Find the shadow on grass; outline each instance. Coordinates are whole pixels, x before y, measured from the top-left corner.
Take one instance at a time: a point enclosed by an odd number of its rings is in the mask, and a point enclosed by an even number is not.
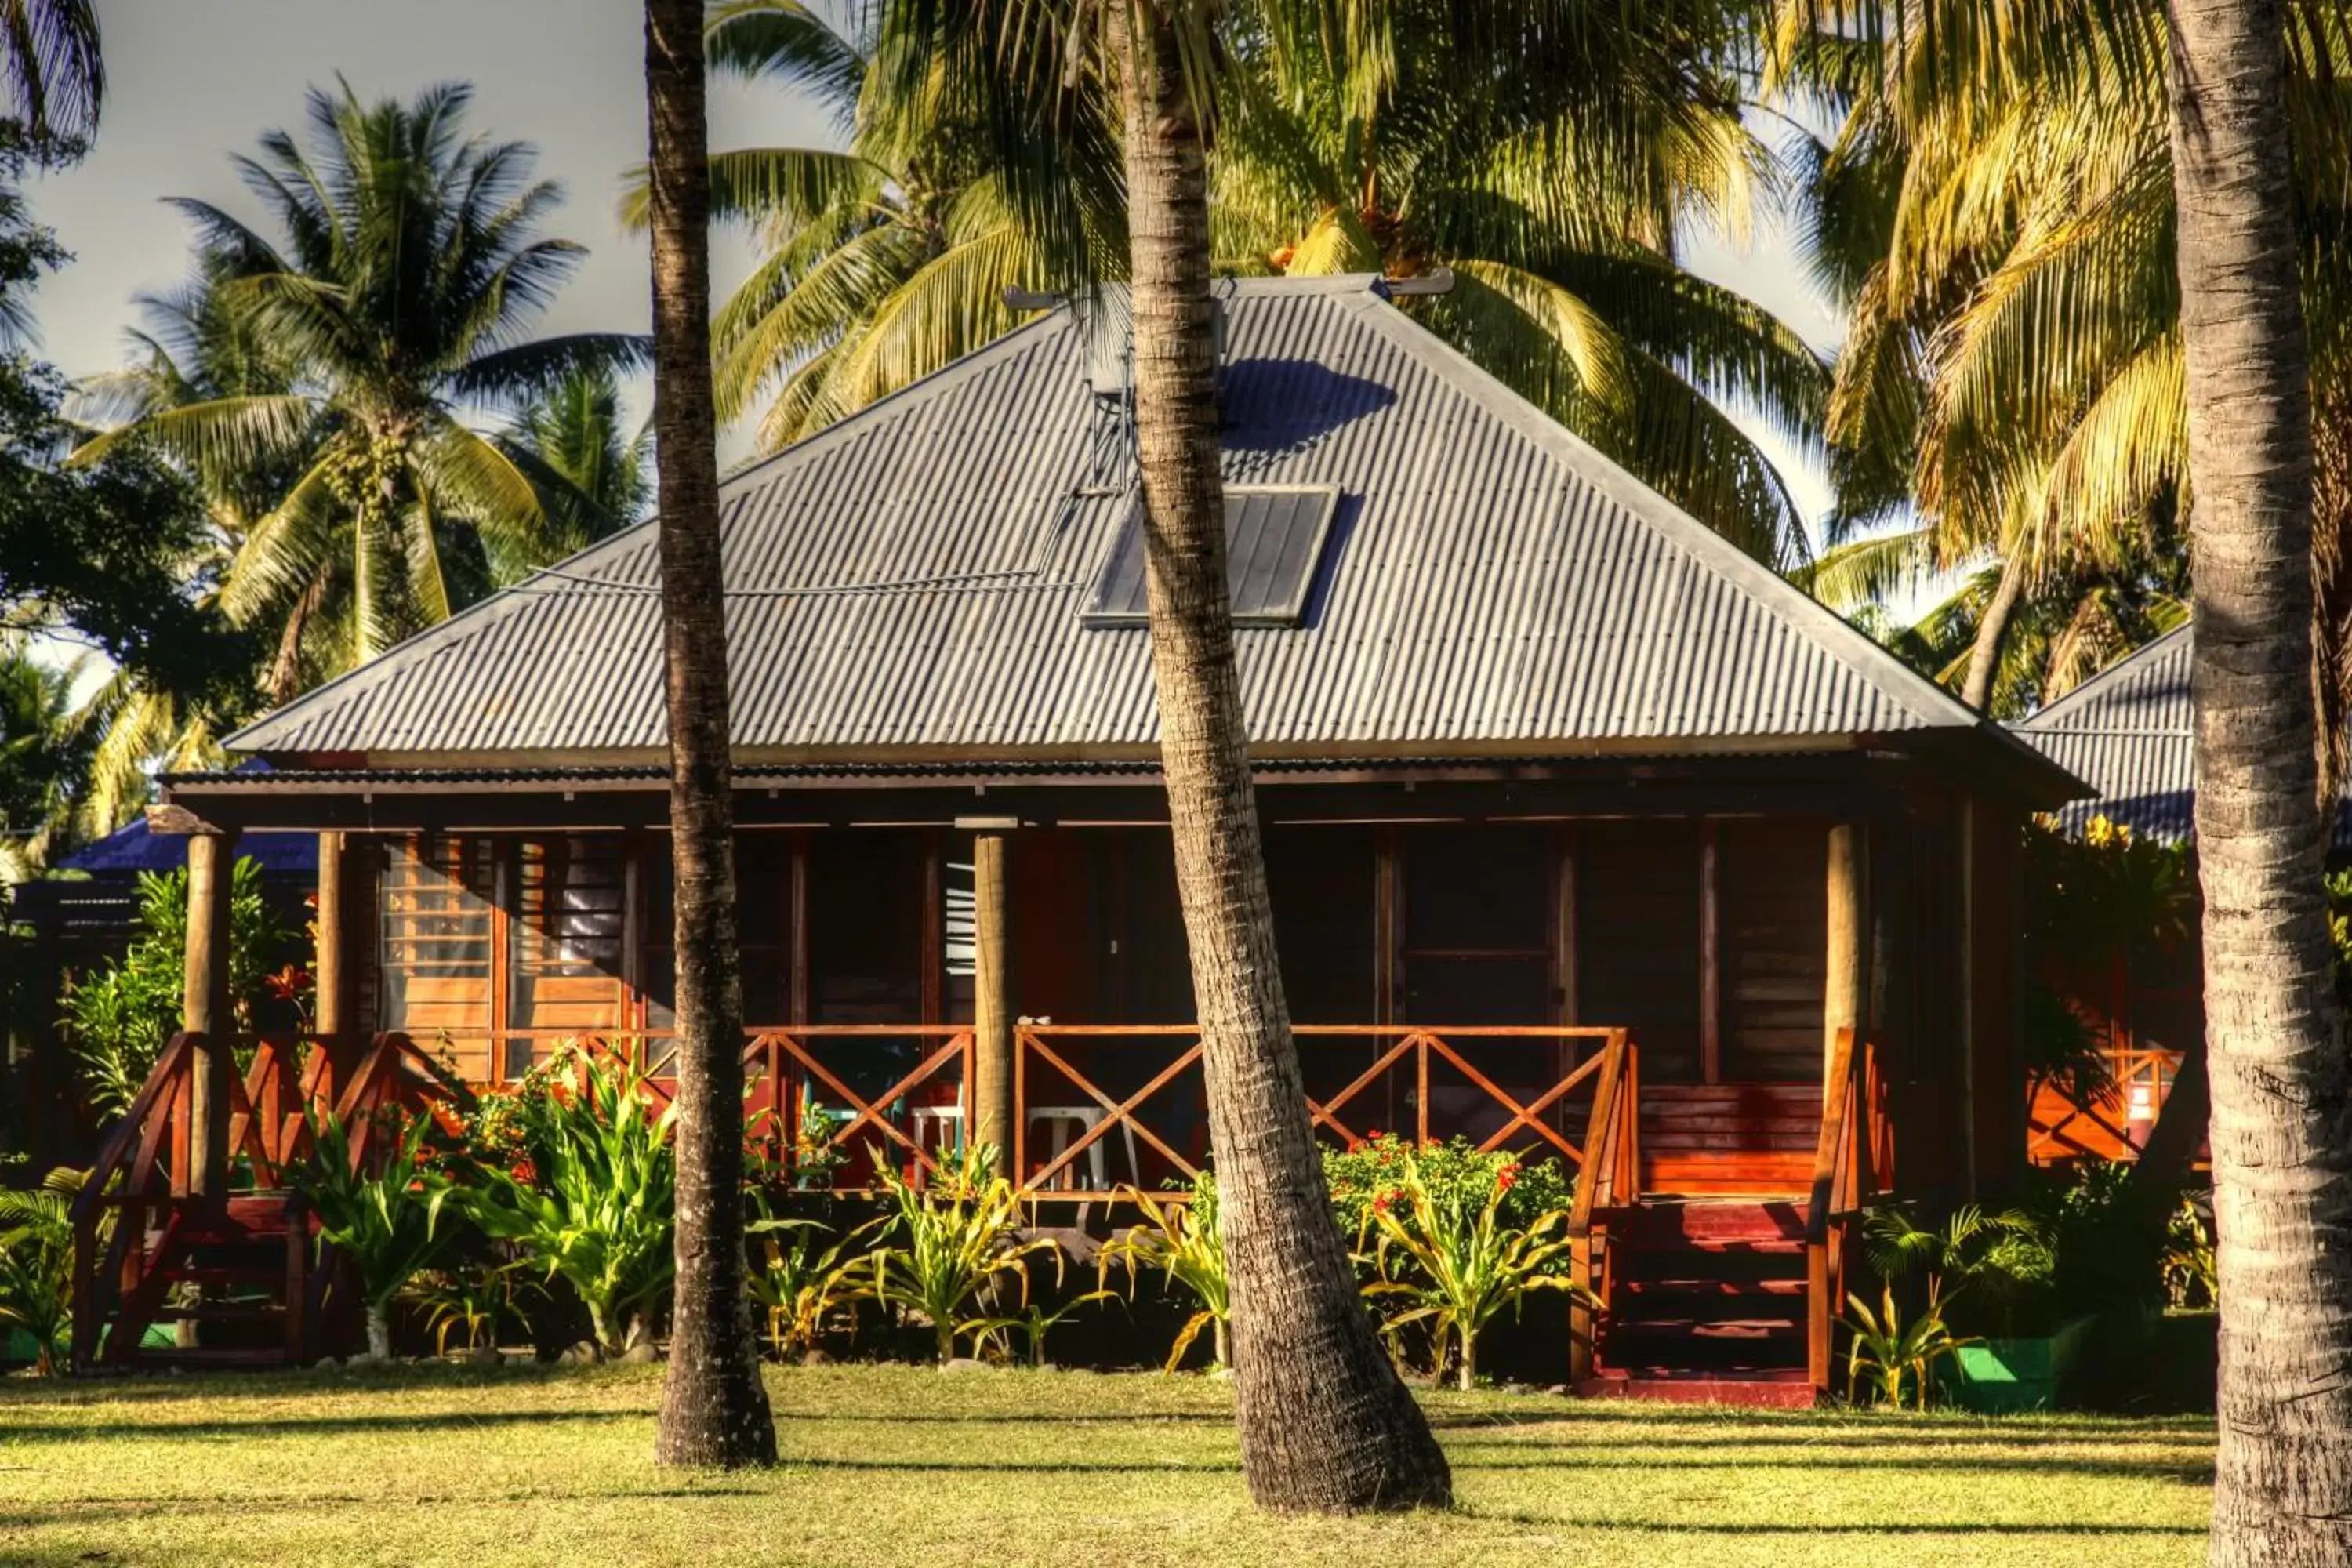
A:
[[[1793,1542],[1811,1537],[1844,1538],[1881,1536],[1909,1537],[2150,1537],[2202,1540],[2209,1531],[2202,1526],[2128,1523],[1961,1521],[1840,1522],[1806,1524],[1706,1522],[1694,1520],[1652,1521],[1569,1520],[1538,1514],[1465,1508],[1459,1513],[1483,1522],[1507,1524],[1554,1531],[1569,1528],[1596,1532],[1787,1538]]]
[[[10,1436],[68,1442],[106,1441],[126,1438],[237,1438],[261,1436],[312,1436],[353,1433],[488,1428],[513,1426],[562,1425],[652,1421],[656,1413],[649,1410],[464,1411],[169,1422],[110,1421],[88,1424],[9,1422],[5,1429]]]
[[[1852,1472],[1925,1472],[1957,1476],[1973,1473],[2018,1473],[2157,1480],[2210,1485],[2215,1470],[2211,1463],[1986,1457],[1975,1458],[1890,1458],[1840,1455],[1806,1458],[1679,1459],[1660,1463],[1639,1457],[1579,1457],[1571,1453],[1523,1460],[1464,1458],[1459,1449],[1448,1449],[1449,1460],[1456,1472],[1629,1471],[1660,1476],[1716,1471]]]

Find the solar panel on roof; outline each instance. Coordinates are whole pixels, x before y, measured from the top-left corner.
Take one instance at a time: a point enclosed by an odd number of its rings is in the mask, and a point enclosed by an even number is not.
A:
[[[1339,490],[1326,486],[1226,486],[1224,499],[1229,589],[1235,625],[1292,627],[1298,625],[1336,514]],[[1127,516],[1084,620],[1090,626],[1140,625],[1148,616],[1142,511],[1139,497]]]

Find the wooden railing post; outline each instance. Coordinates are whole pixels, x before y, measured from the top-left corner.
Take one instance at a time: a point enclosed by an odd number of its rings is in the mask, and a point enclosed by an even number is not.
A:
[[[977,832],[974,840],[974,977],[973,1047],[965,1089],[971,1142],[994,1148],[1001,1163],[1014,1156],[1014,1024],[1010,994],[1009,931],[1006,876],[1007,835],[1001,830]],[[1008,1171],[1017,1184],[1020,1174]]]
[[[229,978],[235,834],[205,829],[191,835],[188,844],[188,910],[184,974],[184,1026],[194,1043],[195,1059],[191,1083],[187,1185],[192,1194],[216,1200],[226,1198],[232,1153],[228,1146],[234,1063],[229,1034],[234,1029]]]

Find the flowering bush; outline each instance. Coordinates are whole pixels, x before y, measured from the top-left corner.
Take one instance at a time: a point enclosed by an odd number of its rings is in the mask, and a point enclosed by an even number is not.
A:
[[[1405,1171],[1413,1168],[1435,1208],[1459,1224],[1470,1220],[1494,1197],[1498,1199],[1497,1216],[1505,1226],[1525,1228],[1548,1211],[1567,1209],[1572,1201],[1572,1179],[1555,1158],[1528,1161],[1505,1152],[1481,1152],[1465,1138],[1419,1145],[1395,1133],[1376,1131],[1343,1150],[1324,1150],[1325,1176],[1341,1233],[1362,1247],[1375,1230],[1375,1215],[1402,1201]]]
[[[1383,1331],[1393,1348],[1402,1330],[1420,1324],[1429,1331],[1433,1374],[1443,1375],[1451,1352],[1462,1389],[1475,1385],[1477,1341],[1485,1327],[1507,1307],[1516,1311],[1527,1294],[1538,1289],[1575,1290],[1560,1271],[1570,1251],[1565,1207],[1552,1206],[1518,1225],[1505,1216],[1515,1192],[1527,1185],[1516,1161],[1495,1168],[1477,1207],[1466,1213],[1454,1205],[1469,1184],[1458,1184],[1450,1198],[1441,1198],[1427,1181],[1423,1160],[1410,1150],[1401,1152],[1395,1187],[1374,1194],[1367,1207],[1374,1245],[1357,1260],[1372,1268],[1377,1278],[1364,1288],[1368,1298],[1402,1298],[1404,1308],[1387,1318]]]
[[[672,1279],[676,1166],[670,1138],[674,1107],[656,1111],[652,1092],[635,1068],[563,1047],[510,1095],[486,1097],[468,1124],[483,1182],[466,1194],[476,1223],[491,1238],[513,1243],[546,1278],[568,1280],[587,1307],[600,1347],[616,1352],[646,1335]]]

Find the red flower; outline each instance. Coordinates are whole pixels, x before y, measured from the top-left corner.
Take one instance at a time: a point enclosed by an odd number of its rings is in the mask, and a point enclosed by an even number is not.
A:
[[[1371,1205],[1372,1212],[1376,1214],[1385,1213],[1391,1205],[1392,1194],[1384,1192],[1374,1197]]]
[[[1505,1166],[1496,1173],[1496,1192],[1507,1192],[1517,1178],[1519,1167],[1516,1163]]]
[[[299,964],[289,963],[276,973],[264,977],[263,984],[271,995],[280,1000],[291,1001],[312,986],[312,976]]]
[[[535,1166],[529,1159],[518,1161],[509,1173],[519,1182],[529,1184],[536,1184],[536,1174]]]

